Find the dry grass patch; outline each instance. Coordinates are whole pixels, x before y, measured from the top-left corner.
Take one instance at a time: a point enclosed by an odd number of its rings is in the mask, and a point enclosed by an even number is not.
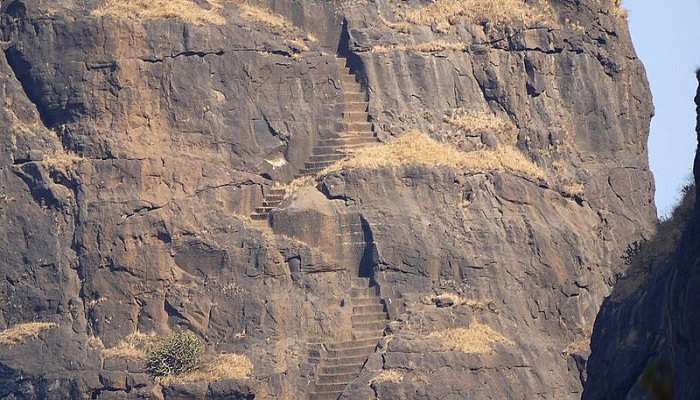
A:
[[[221,354],[210,360],[205,362],[194,370],[188,373],[160,378],[158,379],[161,383],[166,385],[173,384],[181,384],[205,381],[206,382],[212,382],[230,379],[247,379],[253,372],[253,365],[246,355],[230,354]]]
[[[470,152],[463,152],[447,144],[440,143],[420,133],[412,132],[405,135],[389,144],[371,147],[356,153],[355,157],[348,160],[341,161],[325,169],[320,174],[324,175],[342,170],[387,168],[411,165],[446,166],[460,170],[480,172],[491,171],[507,171],[537,179],[544,179],[544,172],[515,148],[503,146],[496,150],[481,150]]]
[[[571,343],[562,351],[562,354],[566,356],[577,353],[584,353],[590,349],[590,338],[583,338],[585,339],[578,340]]]
[[[611,10],[611,14],[619,18],[626,19],[629,15],[627,10],[624,8],[623,4],[623,0],[611,0],[612,2]]]
[[[507,346],[513,346],[516,344],[488,326],[480,323],[474,322],[467,328],[459,328],[437,331],[430,334],[428,338],[438,341],[443,345],[449,348],[466,353],[487,354],[494,352],[496,344],[501,344]]]
[[[215,1],[209,1],[212,7],[209,9],[204,9],[191,0],[106,0],[101,6],[92,12],[93,16],[110,16],[120,18],[140,19],[144,20],[153,19],[164,19],[173,18],[197,25],[204,25],[209,24],[220,25],[224,25],[226,21],[220,13],[223,8],[222,4],[219,0]]]
[[[394,51],[410,51],[422,53],[433,53],[445,51],[466,51],[468,47],[465,43],[449,42],[441,40],[434,40],[436,41],[412,44],[399,44],[391,46],[383,46],[381,45],[372,47],[370,51],[374,53],[386,53]]]
[[[40,333],[58,326],[56,323],[38,322],[19,324],[0,332],[0,344],[11,346],[24,343],[30,339],[37,338]]]
[[[120,358],[136,360],[145,360],[147,353],[162,339],[154,335],[147,335],[137,332],[122,339],[118,344],[113,347],[103,350],[101,354],[103,358]]]
[[[477,112],[468,110],[464,108],[458,108],[446,113],[444,117],[444,122],[450,126],[472,136],[476,136],[484,132],[492,132],[503,136],[505,135],[510,136],[510,139],[516,139],[517,131],[515,126],[512,121],[506,118],[498,116],[490,112]]]
[[[85,158],[77,154],[71,152],[65,151],[58,151],[53,153],[46,155],[41,162],[41,166],[42,165],[49,170],[66,172],[74,167],[81,162],[85,160]]]
[[[391,383],[398,383],[403,381],[404,377],[403,371],[395,370],[384,370],[376,376],[369,381],[370,385],[374,384]]]
[[[477,24],[492,23],[498,25],[508,25],[521,22],[527,25],[542,23],[554,23],[554,14],[548,2],[542,1],[535,5],[529,5],[523,0],[436,0],[434,3],[416,10],[405,12],[403,17],[405,21],[420,25],[434,26],[441,30],[445,30],[451,26],[463,21]]]

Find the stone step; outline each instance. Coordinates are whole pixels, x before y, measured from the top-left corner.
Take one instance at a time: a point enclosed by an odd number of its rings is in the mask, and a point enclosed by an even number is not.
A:
[[[343,95],[343,99],[347,102],[365,102],[367,101],[367,97],[364,93],[357,91],[359,92],[344,92]]]
[[[368,143],[351,144],[339,145],[322,145],[316,146],[315,150],[319,152],[335,151],[352,152],[364,149],[364,148],[379,144],[380,143],[375,140]]]
[[[320,366],[318,370],[320,374],[329,374],[352,373],[357,373],[361,370],[363,363],[354,363],[356,364],[351,364],[332,366]]]
[[[384,325],[380,328],[367,328],[353,327],[353,336],[355,336],[359,338],[366,337],[381,335],[385,334],[385,330],[386,326]]]
[[[321,393],[328,392],[341,392],[344,390],[347,385],[346,383],[336,384],[330,383],[332,384],[320,384],[318,382],[315,386],[315,391],[316,393],[321,392]]]
[[[267,194],[263,197],[265,197],[265,200],[269,200],[273,201],[276,200],[280,200],[280,201],[284,199],[284,194]]]
[[[355,306],[378,305],[384,305],[384,303],[383,299],[377,296],[373,296],[369,297],[353,297],[351,301],[352,305]]]
[[[339,105],[344,111],[349,112],[367,112],[369,103],[367,101],[363,100],[362,101],[352,102],[346,102]]]
[[[387,316],[385,312],[378,312],[380,313],[362,314],[353,314],[350,320],[354,323],[352,324],[359,323],[383,322],[387,322]]]
[[[321,361],[321,366],[333,366],[351,364],[364,364],[368,357],[364,355],[358,355],[360,356],[337,357],[323,357]]]
[[[282,188],[280,189],[269,189],[265,191],[265,195],[266,197],[271,196],[284,196],[286,193],[286,189]]]
[[[336,350],[347,349],[351,348],[376,346],[383,336],[379,335],[378,336],[369,338],[362,340],[355,340],[340,342],[333,343],[329,343],[325,345],[327,349],[332,350]]]
[[[350,293],[351,297],[355,298],[374,297],[381,301],[380,295],[380,291],[378,286],[373,286],[366,288],[351,288]],[[362,231],[358,233],[363,234]]]
[[[342,357],[363,356],[368,356],[373,353],[376,347],[376,342],[375,345],[370,347],[363,347],[351,348],[335,350],[327,350],[325,353],[325,357],[334,358]]]
[[[364,314],[381,313],[385,312],[385,304],[373,304],[371,305],[353,305],[353,314]]]
[[[343,146],[361,144],[365,144],[376,143],[376,139],[372,137],[364,136],[356,136],[354,137],[345,137],[337,139],[323,139],[319,142],[318,147]]]
[[[366,138],[372,139],[376,141],[376,137],[373,131],[367,130],[361,131],[344,131],[336,132],[331,135],[325,136],[319,140],[349,139],[353,139],[360,138],[368,139]]]
[[[257,213],[252,213],[250,216],[250,218],[254,221],[267,221],[268,217],[268,215],[267,213],[263,214]]]
[[[264,200],[263,203],[263,207],[270,207],[274,208],[278,206],[283,201],[279,200],[276,200],[272,201]]]
[[[353,329],[356,329],[360,331],[379,331],[379,330],[383,331],[389,321],[386,319],[386,315],[384,318],[377,320],[370,320],[364,321],[360,320],[352,322]]]
[[[321,170],[330,166],[332,165],[337,161],[322,161],[318,162],[305,162],[305,168],[308,170],[314,170],[316,169]]]
[[[358,377],[357,371],[353,371],[353,372],[337,374],[321,374],[317,375],[317,382],[325,384],[333,383],[338,384],[348,384]]]
[[[273,208],[274,207],[268,207],[262,206],[264,207],[257,207],[255,208],[255,212],[259,214],[266,214],[270,212]]]
[[[361,132],[366,131],[372,131],[372,123],[368,122],[337,122],[335,127],[337,131],[345,131],[352,132],[359,131]]]
[[[309,393],[309,399],[312,400],[337,400],[340,396],[342,394],[342,390],[337,392],[313,392]]]
[[[342,160],[348,157],[344,154],[337,153],[335,154],[326,154],[320,155],[312,154],[308,161],[311,162],[322,162],[329,161],[333,162]]]
[[[367,122],[369,119],[369,114],[365,111],[350,111],[348,112],[343,112],[341,115],[343,121],[346,122]]]

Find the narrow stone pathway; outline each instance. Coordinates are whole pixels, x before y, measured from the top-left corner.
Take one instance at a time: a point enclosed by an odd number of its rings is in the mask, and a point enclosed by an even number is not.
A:
[[[336,57],[336,62],[340,70],[341,84],[343,95],[341,102],[336,105],[335,109],[340,111],[334,127],[335,134],[328,137],[321,137],[317,142],[312,150],[312,154],[295,177],[300,177],[314,175],[335,163],[347,158],[354,152],[370,145],[379,143],[375,137],[368,113],[368,98],[348,66],[346,58]],[[270,211],[278,206],[284,198],[286,191],[282,186],[265,190],[263,206],[257,208],[251,215],[251,219],[257,221],[267,221]]]
[[[360,371],[371,354],[375,352],[377,345],[384,335],[384,330],[389,319],[384,301],[381,297],[377,286],[370,286],[369,278],[354,278],[350,295],[350,300],[353,311],[352,318],[352,340],[342,342],[320,343],[310,344],[309,362],[316,365],[316,380],[309,395],[309,400],[336,400],[348,385],[359,376]]]

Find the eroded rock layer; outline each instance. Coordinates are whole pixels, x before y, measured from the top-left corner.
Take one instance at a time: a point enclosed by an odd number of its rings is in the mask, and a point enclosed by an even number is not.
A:
[[[625,21],[613,2],[607,0],[534,2],[544,17],[502,22],[485,9],[483,18],[473,20],[420,1],[172,1],[166,13],[157,0],[137,9],[121,8],[118,1],[75,1],[15,0],[2,3],[0,76],[3,92],[0,146],[0,327],[8,330],[35,321],[54,324],[17,342],[0,344],[0,398],[249,398],[301,399],[313,390],[319,368],[309,361],[308,343],[349,341],[353,328],[352,279],[369,277],[391,320],[385,337],[352,382],[338,381],[343,398],[403,399],[510,398],[572,399],[581,397],[589,337],[598,308],[623,268],[618,260],[629,243],[651,234],[654,225],[653,182],[647,163],[646,142],[652,105],[642,65],[634,54]],[[289,183],[306,165],[320,141],[352,129],[338,104],[360,104],[376,139],[387,142],[415,130],[460,149],[499,155],[499,149],[516,149],[540,176],[479,164],[466,169],[407,160],[392,166],[353,165],[287,186],[286,198],[269,213],[269,223],[247,219],[277,185]],[[249,377],[214,377],[193,382],[159,382],[144,373],[143,360],[113,351],[133,333],[165,335],[178,330],[192,331],[205,342],[208,356],[231,353],[245,355],[254,365]],[[363,92],[348,94],[336,56],[345,57]]]

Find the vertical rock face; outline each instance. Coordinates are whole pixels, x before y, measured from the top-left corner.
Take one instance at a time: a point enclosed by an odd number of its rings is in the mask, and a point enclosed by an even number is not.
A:
[[[421,1],[274,1],[245,4],[201,0],[166,13],[110,7],[119,1],[73,1],[17,0],[2,2],[0,76],[4,99],[0,114],[0,328],[5,331],[38,320],[56,325],[13,344],[0,343],[0,398],[306,398],[316,371],[307,361],[307,342],[346,340],[353,322],[348,292],[354,276],[369,277],[379,288],[391,320],[386,337],[342,395],[346,399],[581,398],[590,333],[599,307],[623,267],[618,260],[629,243],[650,236],[654,227],[653,182],[647,163],[646,142],[652,105],[642,66],[634,53],[625,22],[611,1],[553,1],[534,4],[547,10],[543,21],[489,22],[489,14],[475,21],[456,14],[442,21],[402,17],[431,6]],[[482,164],[469,168],[408,162],[391,167],[346,168],[293,184],[281,207],[272,211],[269,228],[246,219],[274,183],[288,183],[303,166],[319,139],[338,132],[337,105],[344,94],[335,53],[347,58],[369,99],[367,108],[377,137],[387,142],[415,129],[463,150],[492,155],[511,148],[543,172],[540,177]],[[185,384],[156,382],[144,373],[142,360],[111,356],[109,351],[135,332],[164,336],[178,330],[192,331],[204,341],[210,357],[223,353],[245,354],[253,363],[253,373],[245,379],[219,379]]]
[[[700,242],[700,232],[698,228],[698,208],[696,203],[697,173],[699,165],[697,159],[695,164],[696,178],[695,185],[687,188],[684,199],[670,220],[662,223],[656,236],[651,242],[644,243],[632,260],[632,266],[626,276],[616,285],[611,297],[604,303],[596,323],[592,343],[592,356],[588,367],[589,377],[583,399],[691,399],[700,397],[700,385],[697,378],[700,373],[699,343],[700,329],[698,310],[700,298],[696,289],[700,279],[698,266]],[[698,76],[699,89],[695,100],[700,117],[700,72]],[[700,122],[696,130],[700,135]]]

